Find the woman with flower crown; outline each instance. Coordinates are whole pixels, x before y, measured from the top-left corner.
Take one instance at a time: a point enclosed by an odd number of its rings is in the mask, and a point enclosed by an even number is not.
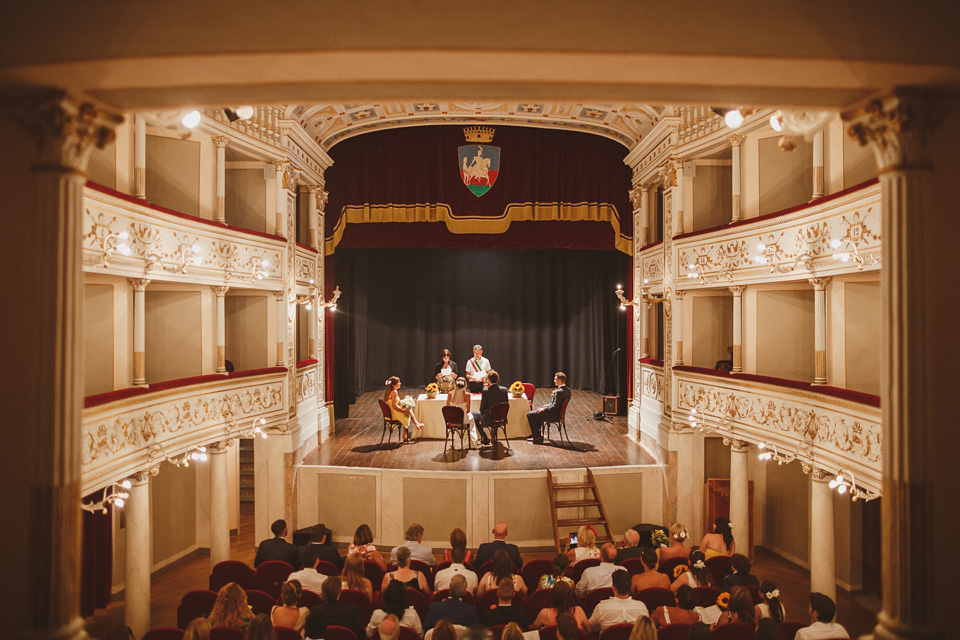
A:
[[[712,574],[707,568],[705,562],[705,556],[702,551],[696,550],[690,553],[689,558],[689,570],[680,574],[671,584],[670,589],[675,592],[683,585],[687,585],[691,587],[706,586],[716,586]]]
[[[729,519],[725,517],[719,517],[715,519],[713,532],[704,535],[699,547],[705,554],[708,559],[714,556],[721,555],[733,555],[736,551],[736,546],[732,532],[732,526]]]
[[[409,424],[411,420],[419,435],[422,431],[422,425],[417,419],[413,409],[401,407],[398,390],[402,384],[398,376],[392,376],[385,381],[385,390],[382,398],[388,405],[390,409],[392,419],[398,421],[403,425],[405,438],[403,442],[411,442],[412,434]]]
[[[670,559],[677,558],[688,559],[691,549],[683,544],[688,537],[688,533],[684,525],[675,522],[670,528],[670,535],[669,546],[658,548],[659,562],[663,562]]]

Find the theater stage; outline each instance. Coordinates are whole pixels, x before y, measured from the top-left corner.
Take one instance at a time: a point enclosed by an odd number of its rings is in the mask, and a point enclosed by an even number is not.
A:
[[[349,418],[336,420],[335,434],[304,458],[303,465],[435,471],[516,471],[655,464],[655,460],[638,445],[627,438],[626,416],[612,416],[613,423],[595,420],[592,415],[601,407],[599,395],[593,392],[574,390],[566,415],[566,425],[573,446],[560,444],[556,429],[551,428],[551,436],[555,442],[538,445],[519,439],[509,440],[510,450],[499,444],[496,456],[490,447],[463,453],[450,451],[449,444],[444,455],[444,440],[420,440],[410,445],[398,445],[396,434],[390,444],[378,445],[382,434],[382,418],[378,403],[381,391],[364,393],[351,408]],[[534,407],[548,403],[553,389],[537,389]],[[400,389],[400,396],[411,395],[415,397],[423,390],[416,388]]]

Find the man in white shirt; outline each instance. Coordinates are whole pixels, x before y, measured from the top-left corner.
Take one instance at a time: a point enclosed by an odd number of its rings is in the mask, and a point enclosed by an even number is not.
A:
[[[612,586],[612,577],[615,572],[621,571],[626,572],[625,568],[615,564],[617,549],[612,543],[605,543],[601,549],[601,565],[585,569],[575,588],[577,597],[582,599],[588,592],[598,588]]]
[[[633,624],[639,616],[648,615],[648,610],[643,602],[632,599],[629,594],[630,588],[630,576],[626,570],[613,573],[611,577],[614,596],[597,604],[587,624],[588,631],[600,633],[610,626],[625,623]]]
[[[848,632],[838,623],[833,622],[836,611],[836,605],[830,597],[818,592],[812,592],[809,597],[810,603],[809,610],[812,624],[797,631],[794,640],[822,640],[836,638],[849,638]]]
[[[304,569],[291,573],[287,579],[288,581],[298,579],[303,589],[311,591],[318,595],[322,594],[322,584],[328,577],[318,572],[316,568],[320,559],[320,552],[315,548],[308,548],[303,555]]]
[[[445,589],[449,589],[452,578],[456,575],[461,575],[465,578],[467,586],[465,590],[474,595],[478,582],[478,578],[475,572],[470,570],[465,567],[464,562],[466,550],[461,547],[454,547],[451,552],[452,562],[450,566],[437,572],[435,576],[435,590],[438,591]]]
[[[468,382],[468,386],[471,393],[480,393],[484,388],[487,376],[487,372],[492,368],[488,359],[482,356],[482,346],[478,344],[473,346],[473,358],[467,361],[465,371]]]
[[[418,560],[432,566],[436,564],[436,560],[433,554],[431,547],[421,544],[424,531],[423,527],[417,523],[413,523],[408,528],[405,535],[406,541],[403,545],[411,549],[411,560]],[[396,551],[399,546],[393,548],[391,552],[391,562],[396,564]]]

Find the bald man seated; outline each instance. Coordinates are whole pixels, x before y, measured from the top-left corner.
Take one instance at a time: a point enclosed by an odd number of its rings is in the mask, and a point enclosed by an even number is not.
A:
[[[620,541],[615,562],[618,564],[629,558],[639,558],[642,550],[639,546],[640,538],[639,533],[635,530],[631,528],[626,531],[622,540]]]
[[[505,541],[508,534],[507,526],[505,522],[501,521],[496,523],[492,531],[494,538],[492,542],[484,543],[480,545],[475,557],[475,568],[479,571],[482,566],[488,561],[492,561],[496,551],[502,549],[506,551],[514,564],[518,568],[522,567],[523,561],[520,555],[518,547]]]

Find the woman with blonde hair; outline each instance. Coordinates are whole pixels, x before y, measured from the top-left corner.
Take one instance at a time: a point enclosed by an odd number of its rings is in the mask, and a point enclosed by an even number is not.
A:
[[[298,606],[300,593],[295,584],[291,582],[286,582],[281,587],[280,604],[271,608],[270,618],[273,625],[291,628],[301,632],[310,608]]]
[[[583,525],[579,527],[577,534],[577,547],[570,549],[571,537],[568,535],[567,547],[564,552],[570,557],[571,563],[575,564],[581,560],[592,558],[600,558],[600,550],[596,546],[596,532],[591,525]]]
[[[364,576],[364,563],[362,558],[359,554],[347,555],[344,563],[344,567],[341,577],[342,587],[345,588],[364,592],[371,601],[373,601],[373,589],[371,581]]]
[[[246,593],[236,582],[230,582],[222,587],[219,591],[215,603],[208,619],[212,627],[226,627],[241,630],[245,629],[254,617],[247,602]]]
[[[630,634],[629,640],[657,640],[657,632],[654,622],[647,615],[642,615],[638,617]]]
[[[206,618],[198,617],[193,620],[188,624],[183,636],[183,640],[209,640],[211,628],[210,622]]]
[[[670,559],[677,558],[688,558],[692,550],[684,544],[689,535],[685,526],[679,523],[674,523],[670,528],[670,535],[669,546],[657,549],[660,563]]]
[[[524,632],[516,622],[509,622],[503,629],[501,635],[501,640],[523,640]]]

